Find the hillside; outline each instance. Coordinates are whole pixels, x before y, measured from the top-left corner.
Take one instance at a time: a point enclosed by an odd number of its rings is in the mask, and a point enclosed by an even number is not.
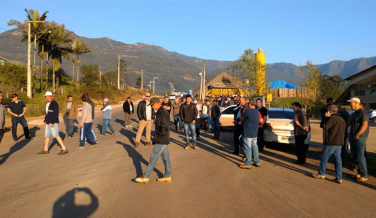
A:
[[[169,90],[169,82],[173,83],[177,91],[184,91],[198,86],[200,82],[200,78],[198,74],[203,66],[204,60],[196,57],[191,57],[174,52],[168,51],[162,47],[140,43],[132,44],[128,44],[107,38],[88,38],[75,35],[76,38],[86,41],[88,46],[91,47],[92,53],[80,56],[81,64],[97,64],[101,66],[102,72],[117,69],[117,55],[125,55],[125,60],[128,66],[128,73],[129,79],[125,82],[131,85],[135,85],[137,77],[140,76],[140,71],[144,70],[144,85],[148,84],[155,77],[159,78],[156,82],[156,92],[160,94]],[[26,62],[27,58],[27,45],[21,43],[22,33],[17,29],[13,29],[0,34],[0,56],[12,61]],[[317,66],[324,75],[336,75],[338,74],[344,78],[372,66],[376,64],[376,57],[370,58],[360,58],[347,61],[335,61]],[[293,75],[299,66],[288,63],[275,63],[273,64],[267,64],[267,76],[269,81],[284,80],[295,85],[298,83],[297,78]],[[226,61],[206,60],[206,70],[207,80],[216,75],[216,72],[229,66],[232,62]],[[63,59],[62,67],[70,76],[72,73],[72,62]]]

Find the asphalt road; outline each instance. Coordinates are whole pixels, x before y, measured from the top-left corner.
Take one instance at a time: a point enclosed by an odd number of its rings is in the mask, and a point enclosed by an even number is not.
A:
[[[44,126],[32,127],[32,135],[36,135],[33,141],[28,142],[23,140],[14,143],[8,132],[0,146],[0,153],[2,160],[0,167],[0,217],[147,217],[322,217],[374,217],[375,211],[376,186],[370,183],[359,184],[349,178],[351,171],[345,177],[342,185],[334,183],[335,174],[333,170],[327,170],[327,179],[319,180],[309,177],[318,170],[319,146],[311,146],[308,163],[303,166],[293,164],[295,157],[293,147],[279,145],[266,148],[261,157],[261,167],[244,170],[237,167],[242,161],[241,156],[232,155],[232,131],[222,131],[223,141],[212,140],[212,134],[201,133],[202,138],[198,144],[199,150],[184,150],[184,138],[182,132],[171,131],[170,157],[172,166],[172,183],[159,183],[154,180],[163,175],[164,169],[163,162],[159,160],[148,184],[140,184],[133,182],[134,177],[140,176],[147,166],[152,148],[143,146],[135,150],[132,145],[135,137],[137,124],[134,116],[132,129],[123,127],[123,112],[119,109],[114,109],[112,124],[117,132],[115,136],[108,135],[98,139],[99,144],[98,148],[90,148],[87,144],[84,150],[74,149],[78,144],[78,133],[71,139],[66,139],[64,124],[59,126],[69,153],[63,156],[56,155],[60,150],[59,146],[52,144],[49,155],[36,155],[43,147]],[[97,112],[95,122],[95,133],[99,136],[98,128],[101,124],[101,117]],[[329,168],[333,169],[333,164],[328,164]]]

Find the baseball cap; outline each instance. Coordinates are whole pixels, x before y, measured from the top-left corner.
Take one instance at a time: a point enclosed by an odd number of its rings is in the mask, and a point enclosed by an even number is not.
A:
[[[44,94],[45,95],[42,97],[51,96],[53,95],[52,92],[48,91]]]
[[[18,97],[18,95],[17,94],[13,94],[12,97],[13,98]]]
[[[159,99],[160,98],[154,97],[150,99],[150,104],[149,102],[148,107],[149,105],[153,105],[155,103],[159,103],[160,102]]]
[[[109,102],[108,98],[106,98],[105,97],[104,102]]]
[[[359,103],[361,103],[361,101],[358,97],[354,97],[349,100],[346,101],[348,102],[352,102],[353,101]]]
[[[197,100],[194,100],[194,103],[197,103]]]

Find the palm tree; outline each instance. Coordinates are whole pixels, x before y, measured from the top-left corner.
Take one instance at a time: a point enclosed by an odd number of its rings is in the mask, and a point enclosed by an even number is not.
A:
[[[39,45],[39,38],[48,31],[47,27],[49,26],[42,22],[33,22],[34,21],[46,21],[48,11],[45,11],[41,16],[37,10],[30,9],[29,11],[25,9],[27,16],[28,21],[32,22],[31,27],[31,40],[33,41],[34,47],[34,54],[33,75],[33,86],[32,88],[34,94],[35,90],[35,84],[36,76],[35,78],[36,68],[36,57],[37,51],[36,53],[37,42]],[[24,23],[14,20],[10,20],[12,21],[8,22],[8,26],[12,26],[14,25],[23,30],[24,32],[23,39],[22,37],[22,42],[27,43],[28,41],[28,25],[26,22]]]
[[[71,53],[72,53],[72,60],[73,64],[72,69],[72,81],[74,81],[74,75],[75,77],[74,69],[75,69],[74,65],[76,62],[78,66],[81,63],[79,59],[79,55],[86,53],[91,53],[90,49],[91,48],[86,46],[86,42],[75,39],[69,48]],[[79,67],[77,67],[77,82],[79,78],[79,76],[78,71],[79,73]],[[75,55],[77,56],[77,60],[74,59]]]

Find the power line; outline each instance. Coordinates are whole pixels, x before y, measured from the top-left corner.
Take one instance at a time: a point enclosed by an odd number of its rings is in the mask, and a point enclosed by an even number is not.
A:
[[[22,5],[18,2],[14,0],[13,1],[9,0],[4,0],[10,2],[11,2],[16,6],[23,10],[26,8],[24,7],[22,6],[24,5]]]
[[[11,9],[16,12],[22,15],[24,15],[24,13],[21,13],[18,8],[15,7],[9,4],[8,2],[2,1],[2,3],[10,9]]]
[[[5,0],[7,2],[11,5],[18,9],[23,11],[25,9],[21,7],[23,6],[21,6],[14,3],[17,3],[15,1]]]

